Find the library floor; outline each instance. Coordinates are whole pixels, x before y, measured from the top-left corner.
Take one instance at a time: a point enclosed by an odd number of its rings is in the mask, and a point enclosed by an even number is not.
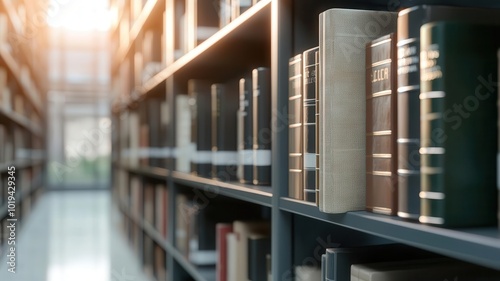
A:
[[[57,192],[46,192],[36,205],[33,211],[23,223],[23,228],[17,233],[16,250],[16,274],[7,271],[6,254],[4,250],[0,255],[0,280],[7,281],[150,281],[142,272],[139,261],[127,242],[123,233],[120,228],[118,211],[112,206],[111,195],[106,191],[62,191]]]

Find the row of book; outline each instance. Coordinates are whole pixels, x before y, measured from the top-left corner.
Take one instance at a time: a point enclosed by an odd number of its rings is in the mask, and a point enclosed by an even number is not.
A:
[[[266,280],[266,257],[270,252],[270,221],[261,219],[262,211],[259,206],[235,201],[213,202],[208,203],[200,201],[180,193],[176,198],[176,247],[191,263],[197,266],[216,266],[217,280]],[[228,209],[232,209],[240,206],[239,212],[227,212]]]
[[[132,175],[128,176],[125,171],[117,171],[117,187],[118,185],[117,195],[123,207],[126,207],[131,214],[137,218],[142,220],[152,226],[165,238],[167,237],[168,225],[167,221],[168,215],[167,209],[168,207],[168,191],[164,183],[148,181],[143,181],[140,177]]]
[[[178,48],[176,54],[184,54],[188,52],[217,32],[219,29],[228,24],[258,2],[258,0],[227,0],[213,1],[191,0],[186,0],[184,4],[184,12],[179,17],[177,31],[179,34],[179,43],[174,43]]]
[[[31,137],[31,133],[23,128],[15,125],[6,123],[4,124],[0,123],[0,143],[3,145],[0,148],[0,164],[13,164],[14,161],[27,161],[39,159],[43,159],[44,155],[42,149],[42,139]]]
[[[29,193],[33,188],[38,187],[42,185],[42,171],[41,167],[37,165],[33,167],[22,169],[14,169],[2,171],[0,174],[0,207],[3,206],[7,208],[9,201],[19,201],[21,195],[25,195]],[[15,195],[16,200],[9,200],[9,197]]]
[[[209,177],[224,181],[234,181],[238,180],[243,183],[258,185],[271,185],[271,104],[270,73],[268,68],[255,68],[247,77],[222,83],[214,83],[204,80],[188,80],[188,96],[178,95],[176,99],[176,149],[177,155],[176,170],[184,172],[191,172],[203,177]]]
[[[497,199],[497,105],[497,51],[500,46],[497,36],[499,29],[498,11],[494,10],[425,5],[405,9],[398,13],[362,10],[331,9],[319,14],[319,47],[309,50],[290,59],[289,114],[289,149],[289,197],[317,202],[321,212],[336,213],[364,209],[383,214],[397,215],[406,219],[418,219],[424,223],[448,226],[496,225]]]
[[[145,274],[153,280],[166,280],[167,276],[166,259],[166,251],[148,235],[142,235],[143,232],[140,226],[138,225],[131,219],[124,217],[123,223],[123,227],[133,249],[137,255],[143,257],[143,266]]]
[[[141,103],[138,109],[129,111],[123,112],[120,122],[119,135],[119,143],[121,154],[121,161],[133,167],[144,166],[159,167],[166,168],[166,159],[172,157],[170,149],[166,148],[167,140],[167,129],[169,122],[168,109],[168,105],[164,99],[150,98]]]
[[[387,280],[473,280],[498,280],[500,273],[496,271],[468,263],[452,259],[439,256],[403,245],[397,244],[387,244],[383,245],[378,245],[355,247],[349,247],[327,248],[321,259],[321,280],[327,281],[334,280],[368,281]]]

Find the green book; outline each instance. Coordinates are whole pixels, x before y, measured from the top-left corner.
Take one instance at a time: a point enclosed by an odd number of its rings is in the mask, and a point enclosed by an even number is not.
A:
[[[420,94],[421,118],[421,189],[420,193],[421,207],[420,222],[451,227],[465,227],[485,225],[492,225],[496,224],[497,196],[496,184],[497,122],[497,71],[496,54],[500,41],[500,26],[441,21],[423,25],[421,29],[421,57]]]

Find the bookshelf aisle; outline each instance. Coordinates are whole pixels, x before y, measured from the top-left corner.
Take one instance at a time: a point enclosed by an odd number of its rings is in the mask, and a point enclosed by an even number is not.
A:
[[[395,3],[375,0],[337,1],[262,0],[258,1],[144,0],[113,0],[111,4],[116,20],[111,32],[114,48],[112,67],[113,101],[112,171],[113,195],[123,214],[123,230],[128,236],[131,245],[141,259],[146,273],[157,280],[264,280],[256,273],[263,271],[272,276],[269,280],[308,280],[306,276],[318,276],[325,249],[341,246],[365,246],[377,244],[401,243],[413,250],[424,250],[426,255],[446,257],[491,269],[500,275],[500,232],[497,226],[452,229],[425,224],[390,215],[379,214],[361,209],[334,214],[321,212],[316,203],[289,197],[289,62],[291,58],[319,45],[319,14],[331,8],[345,8],[392,11],[422,3],[464,6],[464,1],[399,1]],[[230,98],[218,99],[228,93],[240,96],[238,106]],[[270,106],[272,114],[269,121],[262,117],[266,104]],[[477,1],[476,6],[500,8],[485,1]],[[252,125],[248,131],[239,128],[247,122]],[[232,124],[224,114],[234,117],[238,124]],[[237,237],[246,237],[244,243]],[[251,115],[252,122],[244,118]],[[264,101],[268,92],[269,102]]]
[[[34,36],[32,32],[33,24],[32,19],[36,11],[24,2],[0,1],[0,141],[2,145],[0,149],[0,227],[0,251],[3,252],[12,234],[7,226],[14,222],[17,233],[22,226],[22,220],[29,215],[32,207],[40,196],[43,189],[44,181],[43,175],[45,167],[45,98],[43,74],[40,70],[45,68],[46,62],[44,56],[40,54],[46,45],[43,36]]]

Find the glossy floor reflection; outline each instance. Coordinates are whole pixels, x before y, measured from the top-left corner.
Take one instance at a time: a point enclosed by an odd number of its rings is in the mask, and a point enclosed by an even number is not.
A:
[[[111,197],[107,191],[69,191],[65,192],[48,192],[39,201],[32,212],[22,225],[22,229],[17,232],[16,253],[16,274],[7,272],[6,253],[4,249],[0,255],[0,280],[25,281],[150,281],[143,273],[138,258],[132,251],[123,233],[120,229],[118,213],[112,206]]]

